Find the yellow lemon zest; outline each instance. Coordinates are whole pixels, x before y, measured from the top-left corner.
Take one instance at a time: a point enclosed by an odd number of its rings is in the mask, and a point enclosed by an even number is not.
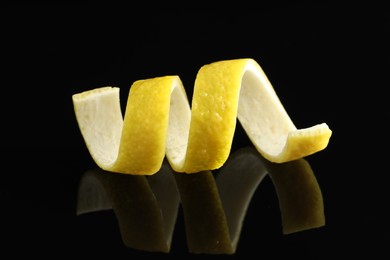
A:
[[[159,170],[165,156],[175,172],[192,173],[220,168],[226,161],[230,153],[236,125],[238,119],[256,149],[263,157],[272,162],[281,163],[301,158],[325,149],[329,142],[332,132],[325,122],[307,128],[297,129],[286,111],[261,67],[253,58],[244,58],[215,62],[202,66],[198,72],[195,81],[191,108],[182,81],[176,74],[135,81],[130,88],[124,118],[122,115],[119,97],[119,87],[103,87],[75,94],[72,97],[76,119],[87,147],[92,157],[99,167],[106,171],[131,174],[151,175]]]

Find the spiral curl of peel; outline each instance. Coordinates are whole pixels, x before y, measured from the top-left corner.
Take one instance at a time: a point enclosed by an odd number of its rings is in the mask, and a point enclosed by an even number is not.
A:
[[[325,122],[310,127],[297,129],[283,106],[271,84],[261,67],[253,58],[244,58],[215,62],[202,66],[198,72],[195,81],[191,107],[183,85],[178,75],[171,75],[139,80],[133,83],[130,89],[124,116],[123,118],[119,98],[119,87],[102,87],[72,95],[76,118],[85,143],[94,161],[103,170],[120,173],[140,175],[151,175],[159,171],[165,156],[175,172],[194,173],[221,168],[230,154],[237,120],[238,119],[258,152],[269,161],[275,163],[283,163],[305,157],[325,149],[329,142],[332,132]]]

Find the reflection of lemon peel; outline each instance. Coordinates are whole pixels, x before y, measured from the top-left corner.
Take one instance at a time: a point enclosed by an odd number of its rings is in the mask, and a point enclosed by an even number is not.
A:
[[[96,176],[97,170],[87,170],[81,177],[79,183],[77,197],[76,214],[79,215],[100,211],[107,210],[111,210],[112,208],[111,204],[108,198],[105,190],[103,185],[100,181]]]
[[[216,175],[216,183],[223,208],[225,212],[228,225],[232,249],[236,251],[245,217],[253,196],[259,185],[267,175],[267,170],[257,151],[252,147],[247,147],[245,148],[241,148],[230,155],[227,161],[218,171]]]
[[[135,249],[153,252],[163,252],[167,253],[170,251],[175,225],[177,218],[180,200],[175,181],[172,174],[169,164],[164,161],[160,170],[152,176],[135,176],[120,174],[109,174],[101,169],[97,168],[86,172],[80,180],[78,193],[77,210],[78,215],[104,210],[112,209],[114,212],[118,221],[119,229],[123,242],[127,247]]]
[[[225,212],[231,240],[231,244],[234,251],[236,250],[245,216],[253,195],[258,188],[262,180],[269,174],[276,191],[280,207],[283,230],[283,234],[289,234],[315,228],[321,227],[325,225],[324,207],[322,193],[313,171],[309,163],[303,158],[283,163],[271,163],[259,154],[254,147],[242,148],[231,154],[224,166],[220,168],[216,176],[216,184],[219,192],[222,205]]]
[[[303,158],[283,163],[272,163],[262,157],[253,146],[249,146],[238,150],[231,154],[225,164],[214,174],[210,171],[206,171],[195,174],[174,174],[166,160],[157,174],[150,176],[136,176],[120,174],[109,174],[98,168],[88,171],[81,177],[78,192],[77,215],[102,210],[113,209],[117,217],[122,238],[125,245],[131,248],[149,251],[169,252],[171,245],[175,224],[180,202],[184,219],[188,250],[193,253],[214,254],[235,254],[245,218],[253,196],[263,179],[269,174],[275,188],[278,197],[284,234],[287,234],[325,226],[324,208],[322,194],[314,174],[308,162]]]
[[[181,204],[183,211],[188,250],[193,253],[214,254],[233,254],[235,250],[232,245],[229,233],[229,229],[223,206],[220,199],[217,186],[213,175],[211,171],[204,171],[193,175],[174,174],[181,200]]]
[[[321,227],[325,225],[325,218],[322,192],[311,167],[307,160],[303,158],[281,164],[271,163],[269,161],[263,160],[273,183],[278,196],[281,213],[281,218],[283,226],[283,233],[288,234],[310,229]]]
[[[139,174],[154,174],[161,166],[165,154],[175,172],[195,173],[200,171],[217,169],[224,164],[230,152],[237,118],[258,151],[265,158],[272,162],[280,163],[290,161],[307,156],[322,150],[327,146],[332,132],[326,123],[318,124],[307,128],[297,129],[289,117],[262,69],[256,61],[248,58],[215,62],[202,67],[196,76],[191,110],[182,82],[178,76],[166,76],[136,81],[130,89],[124,120],[120,109],[118,88],[105,87],[76,94],[72,96],[76,116],[81,132],[91,155],[100,168],[113,172]]]

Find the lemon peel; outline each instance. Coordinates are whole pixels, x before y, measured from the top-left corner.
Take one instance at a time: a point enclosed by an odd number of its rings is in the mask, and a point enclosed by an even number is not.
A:
[[[202,66],[196,76],[191,108],[183,85],[178,75],[171,75],[135,81],[130,89],[124,119],[120,110],[119,88],[111,87],[103,87],[72,95],[76,118],[87,147],[97,165],[104,170],[121,173],[150,175],[158,172],[165,156],[175,172],[193,173],[220,168],[226,161],[230,153],[237,120],[238,119],[258,152],[270,162],[281,163],[301,158],[313,154],[326,148],[332,133],[326,122],[306,128],[297,129],[282,104],[266,75],[258,63],[252,58],[237,59],[218,61]]]

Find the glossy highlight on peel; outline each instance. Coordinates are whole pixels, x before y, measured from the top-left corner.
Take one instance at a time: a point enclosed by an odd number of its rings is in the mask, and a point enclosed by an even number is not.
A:
[[[139,80],[134,82],[130,89],[124,116],[122,114],[119,96],[119,88],[106,86],[75,94],[72,97],[76,118],[85,143],[93,159],[101,169],[112,172],[139,175],[154,175],[161,167],[165,156],[175,172],[194,173],[220,168],[226,161],[230,153],[236,125],[238,119],[258,152],[266,159],[274,163],[282,163],[305,157],[325,149],[329,142],[332,132],[326,123],[320,123],[310,127],[298,129],[293,123],[260,65],[254,59],[248,58],[218,61],[202,66],[196,76],[191,107],[179,75],[171,75]]]

